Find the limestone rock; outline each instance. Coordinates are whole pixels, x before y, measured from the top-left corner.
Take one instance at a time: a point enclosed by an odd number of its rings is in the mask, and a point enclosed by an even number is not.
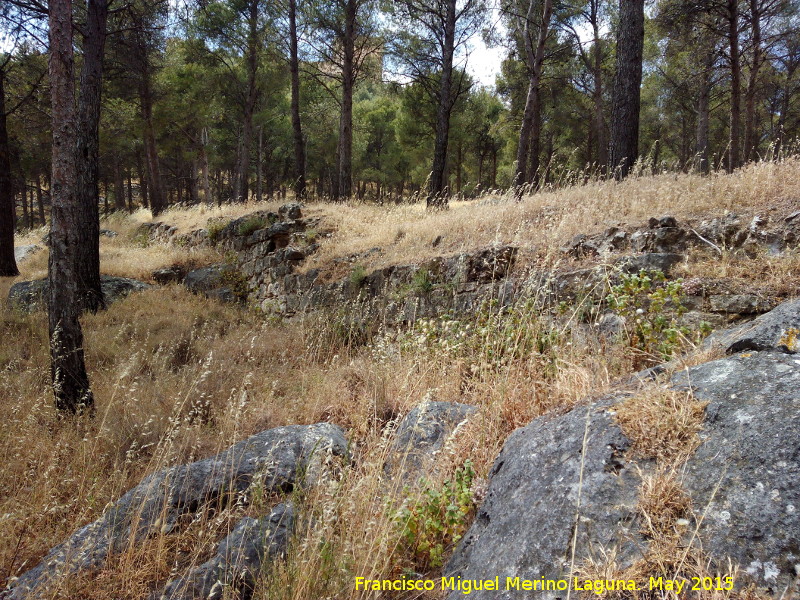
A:
[[[294,425],[267,430],[244,440],[213,457],[159,471],[147,477],[110,507],[100,519],[81,528],[62,544],[53,548],[39,564],[18,579],[9,597],[14,600],[26,599],[38,587],[82,570],[101,566],[110,552],[121,552],[131,543],[137,543],[154,534],[168,534],[180,526],[181,519],[203,510],[208,504],[240,501],[251,485],[258,484],[265,493],[288,492],[298,485],[314,483],[321,474],[328,456],[343,457],[347,455],[347,443],[343,430],[332,424],[321,423],[307,426]]]
[[[187,273],[183,281],[184,284],[190,291],[226,302],[234,302],[241,301],[244,290],[238,289],[237,282],[241,277],[235,266],[225,263],[221,263],[192,270]]]
[[[647,272],[660,271],[666,275],[668,275],[672,268],[683,260],[683,255],[675,253],[665,252],[666,253],[651,252],[632,256],[624,257],[616,263],[624,273],[633,274],[637,274],[642,270]]]
[[[766,350],[775,349],[791,352],[796,352],[800,346],[800,300],[785,302],[769,312],[758,317],[752,321],[727,330],[715,332],[706,340],[706,345],[715,344],[723,347],[728,354],[748,350]]]
[[[225,539],[221,541],[214,556],[206,562],[192,569],[185,575],[169,582],[162,593],[153,596],[151,600],[192,600],[196,599],[221,600],[226,592],[235,591],[237,598],[250,598],[256,581],[265,562],[284,555],[294,524],[294,511],[292,505],[278,504],[268,515],[257,520],[249,517],[242,519]]]
[[[774,352],[756,352],[742,354],[704,364],[676,375],[672,385],[693,387],[696,398],[709,401],[703,430],[700,435],[703,443],[687,462],[684,486],[690,496],[696,513],[707,512],[698,533],[704,549],[723,568],[728,557],[758,585],[779,595],[793,582],[796,565],[800,563],[797,544],[800,537],[800,444],[800,357]]]
[[[732,294],[730,295],[713,295],[709,298],[711,310],[716,313],[735,314],[747,315],[765,313],[773,307],[769,301],[761,297],[750,294]]]
[[[278,210],[278,214],[280,218],[291,220],[296,220],[302,218],[302,206],[298,203],[288,203],[281,206]]]
[[[45,308],[48,284],[46,278],[37,280],[19,282],[13,285],[9,291],[8,298],[9,305],[24,312],[30,312]],[[107,305],[117,301],[133,292],[146,290],[152,288],[150,284],[137,280],[128,278],[103,275],[101,279],[101,286]]]
[[[477,410],[475,406],[459,403],[427,401],[412,410],[403,418],[398,427],[389,458],[385,466],[385,472],[395,474],[413,475],[421,472],[426,465],[444,445],[448,438],[458,426]]]
[[[611,396],[588,406],[581,406],[561,416],[539,418],[511,435],[491,470],[487,496],[473,524],[445,568],[445,573],[471,579],[506,577],[561,579],[568,575],[575,518],[579,514],[576,544],[578,564],[600,548],[616,549],[616,561],[622,569],[641,556],[649,544],[640,534],[636,508],[640,475],[655,472],[652,461],[629,462],[626,453],[630,443],[613,419],[614,405],[621,398]],[[800,452],[800,359],[796,355],[772,351],[743,353],[697,366],[674,375],[669,385],[679,389],[691,387],[697,400],[708,401],[698,450],[688,459],[682,484],[691,500],[694,515],[689,534],[699,527],[695,543],[710,557],[712,569],[729,572],[728,559],[741,575],[738,586],[751,582],[778,596],[793,582],[798,562],[797,541],[800,537]],[[788,303],[753,322],[749,339],[733,328],[726,339],[734,344],[749,340],[741,349],[774,349],[786,328],[797,321],[799,303]],[[561,598],[558,592],[503,592],[472,592],[479,598]],[[450,595],[451,600],[460,597],[460,591]]]
[[[633,557],[640,542],[634,518],[639,477],[635,468],[623,460],[630,443],[613,420],[611,409],[615,398],[607,398],[590,406],[587,430],[587,406],[582,406],[556,418],[541,417],[511,434],[490,472],[490,482],[485,501],[478,512],[474,523],[445,567],[445,575],[458,575],[466,579],[486,579],[498,576],[503,584],[506,577],[560,579],[568,577],[573,530],[579,501],[581,506],[577,545],[583,555],[591,545],[618,546],[618,560],[624,561]],[[480,599],[543,598],[552,600],[559,594],[552,592],[505,591],[502,584],[499,592],[474,592],[469,595]],[[583,487],[578,486],[582,467],[584,472]],[[456,592],[449,596],[454,600],[463,594]],[[587,450],[583,453],[585,431]]]
[[[157,283],[163,285],[174,282],[181,282],[185,279],[187,272],[185,268],[181,265],[172,265],[172,266],[161,268],[154,271],[151,275],[152,279]]]

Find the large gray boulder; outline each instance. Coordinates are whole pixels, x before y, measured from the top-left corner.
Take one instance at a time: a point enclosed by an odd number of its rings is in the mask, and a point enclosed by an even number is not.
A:
[[[449,437],[461,423],[465,422],[470,415],[477,410],[475,406],[459,403],[426,401],[413,409],[400,421],[384,470],[388,474],[400,474],[408,477],[420,474],[442,448]]]
[[[707,363],[676,375],[671,383],[679,387],[692,387],[696,398],[708,401],[704,426],[700,436],[703,442],[687,463],[684,485],[690,496],[696,514],[706,513],[698,532],[703,548],[723,568],[728,557],[756,583],[780,595],[795,577],[795,570],[800,563],[800,458],[800,357],[778,352],[747,352]]]
[[[649,544],[637,533],[641,526],[636,511],[640,475],[655,472],[652,461],[631,462],[626,455],[630,443],[613,419],[614,404],[620,399],[611,397],[588,406],[581,406],[561,416],[540,418],[511,435],[492,468],[487,496],[474,523],[446,567],[446,573],[470,579],[501,578],[501,592],[474,592],[478,598],[557,598],[564,592],[530,592],[502,591],[506,576],[534,579],[566,579],[569,574],[573,532],[577,518],[576,563],[580,563],[601,548],[615,549],[617,562],[622,569],[641,556]],[[800,539],[800,393],[800,358],[780,351],[745,352],[675,374],[669,385],[678,388],[693,387],[695,399],[709,402],[700,436],[702,444],[687,462],[682,483],[695,511],[687,535],[698,529],[694,545],[703,549],[718,570],[729,573],[728,560],[741,572],[736,589],[750,581],[778,596],[793,581],[800,556],[797,544]],[[777,340],[779,328],[765,326],[764,346]],[[791,302],[773,318],[790,313]]]
[[[46,304],[48,284],[47,278],[16,283],[9,289],[8,302],[11,307],[26,312],[32,312],[36,310],[45,308]],[[154,286],[135,279],[103,275],[101,279],[101,287],[107,304],[113,303],[127,296],[133,292],[147,290]]]
[[[15,600],[27,598],[40,587],[82,570],[101,566],[110,552],[122,552],[130,543],[137,543],[152,535],[170,533],[178,527],[180,518],[198,512],[211,505],[218,506],[242,501],[247,490],[256,483],[265,494],[291,491],[295,486],[314,482],[321,474],[328,456],[344,457],[347,453],[347,443],[343,430],[332,424],[320,423],[306,426],[294,425],[267,430],[244,440],[215,456],[189,464],[176,466],[150,475],[111,506],[100,519],[79,529],[64,543],[52,549],[40,563],[17,580],[9,597]]]
[[[232,591],[242,600],[251,598],[255,584],[264,564],[269,560],[284,556],[294,526],[294,511],[292,505],[278,504],[268,515],[257,519],[245,517],[236,525],[229,535],[220,542],[213,557],[184,575],[169,582],[161,593],[154,594],[150,600],[220,600]]]
[[[796,352],[800,346],[800,299],[783,303],[771,311],[758,317],[754,320],[729,329],[716,332],[707,338],[706,344],[720,346],[729,354],[746,350],[762,350],[777,349],[787,352]]]
[[[623,560],[634,556],[640,540],[634,518],[639,477],[635,468],[623,459],[630,443],[613,420],[611,409],[615,398],[608,398],[589,407],[583,406],[556,418],[543,417],[516,431],[507,440],[490,473],[490,482],[485,501],[478,511],[475,521],[445,568],[445,575],[472,579],[491,579],[498,576],[501,583],[499,591],[474,591],[469,596],[480,598],[554,598],[557,593],[504,590],[506,577],[537,580],[541,577],[554,580],[566,579],[569,573],[572,538],[579,502],[581,514],[576,545],[584,552],[591,545],[618,546],[618,559]],[[584,473],[582,490],[579,484],[582,464]],[[449,596],[454,599],[462,596],[460,591]],[[582,452],[586,433],[586,453]]]

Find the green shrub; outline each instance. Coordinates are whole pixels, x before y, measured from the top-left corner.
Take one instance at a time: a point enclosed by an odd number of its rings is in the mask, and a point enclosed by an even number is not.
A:
[[[400,528],[401,545],[406,557],[412,560],[415,566],[423,571],[442,566],[446,550],[455,546],[465,533],[472,513],[476,507],[472,487],[475,474],[471,461],[467,460],[454,474],[452,478],[439,487],[427,482],[421,495],[417,501],[402,507],[397,513],[395,518]]]
[[[256,216],[252,216],[237,225],[237,234],[240,236],[248,236],[256,231],[264,228],[269,225],[269,221],[262,217]]]
[[[221,220],[210,221],[207,226],[208,236],[209,241],[212,245],[216,245],[219,240],[219,236],[222,230],[227,226],[228,222]]]
[[[427,296],[435,287],[432,275],[428,269],[424,268],[419,268],[414,274],[411,282],[410,291],[414,294],[420,296]]]
[[[350,281],[355,287],[359,287],[363,284],[367,277],[367,272],[364,266],[359,264],[354,266],[351,272],[349,277]]]
[[[686,344],[691,341],[698,341],[710,332],[710,324],[702,322],[697,332],[692,332],[689,328],[679,325],[678,320],[687,310],[683,303],[685,297],[681,279],[668,281],[662,271],[647,272],[643,270],[636,274],[624,274],[619,284],[612,287],[611,292],[606,299],[609,306],[616,314],[625,318],[627,326],[628,344],[653,357],[655,361],[668,360]]]

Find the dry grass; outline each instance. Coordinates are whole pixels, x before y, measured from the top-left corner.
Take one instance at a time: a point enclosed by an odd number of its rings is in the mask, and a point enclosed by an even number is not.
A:
[[[306,498],[297,499],[317,525],[333,513],[332,530],[315,528],[311,541],[325,535],[325,544],[310,543],[294,550],[275,584],[285,598],[358,597],[352,589],[352,576],[397,575],[397,525],[387,500],[400,492],[388,487],[381,470],[390,434],[386,426],[426,398],[475,404],[480,410],[440,455],[430,477],[445,477],[469,458],[483,479],[510,430],[549,410],[570,406],[589,393],[605,389],[627,366],[621,353],[596,354],[594,340],[565,330],[546,354],[516,352],[526,330],[539,335],[545,326],[533,315],[512,325],[520,330],[510,335],[500,322],[474,335],[474,342],[494,350],[490,354],[455,346],[451,353],[419,341],[417,333],[379,333],[361,347],[343,340],[334,315],[315,315],[290,323],[272,323],[252,312],[207,301],[173,286],[132,295],[100,314],[85,316],[87,362],[97,403],[97,419],[75,423],[58,420],[49,397],[45,315],[2,312],[0,335],[14,343],[4,346],[0,359],[0,395],[5,399],[4,421],[0,425],[0,515],[0,562],[3,582],[27,569],[76,528],[98,517],[104,508],[151,471],[215,453],[248,435],[273,426],[329,420],[347,428],[356,462],[340,478]],[[142,588],[166,577],[178,559],[182,566],[203,561],[221,528],[229,527],[234,515],[210,529],[202,523],[173,537],[161,536],[114,559],[102,570],[73,579],[57,592],[60,597],[104,599],[141,597]],[[492,358],[503,344],[510,358],[499,363]],[[312,573],[335,572],[328,580]],[[614,354],[615,367],[606,359]]]
[[[668,464],[673,464],[682,462],[691,455],[700,443],[697,435],[701,428],[707,403],[694,400],[691,392],[671,390],[653,384],[615,406],[615,419],[631,442],[634,455],[643,458],[652,458]]]
[[[334,257],[363,253],[375,247],[382,250],[358,260],[368,269],[403,263],[416,263],[435,256],[452,254],[494,243],[512,244],[533,252],[542,259],[553,258],[562,243],[579,233],[591,233],[622,224],[638,225],[650,217],[670,214],[681,220],[698,216],[709,218],[732,210],[743,216],[773,213],[775,217],[782,218],[792,211],[794,198],[800,197],[800,160],[791,159],[781,163],[762,163],[750,165],[731,175],[719,173],[706,177],[695,174],[670,174],[628,179],[622,182],[592,181],[585,185],[537,193],[516,203],[510,195],[453,203],[447,211],[431,214],[420,205],[405,205],[386,207],[348,203],[340,205],[313,205],[311,209],[322,214],[335,231],[334,235],[309,262],[307,268],[326,267]],[[441,243],[433,248],[432,242],[441,235]]]

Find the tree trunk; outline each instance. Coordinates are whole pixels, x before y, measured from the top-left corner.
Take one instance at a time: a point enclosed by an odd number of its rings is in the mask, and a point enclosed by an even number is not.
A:
[[[437,112],[433,162],[426,205],[430,208],[443,208],[447,207],[446,174],[446,163],[449,138],[450,118],[452,106],[452,90],[453,60],[455,47],[457,0],[445,0],[445,13],[442,46],[442,69]]]
[[[530,76],[522,123],[518,142],[515,183],[521,186],[532,181],[538,175],[541,132],[541,79],[543,67],[545,46],[549,31],[549,27],[552,14],[552,0],[545,0],[543,4],[541,19],[538,30],[536,45],[534,50],[530,25],[535,1],[531,0],[526,17],[523,34],[523,40],[526,52],[526,61]]]
[[[740,139],[741,117],[741,72],[739,42],[739,30],[738,23],[739,17],[738,0],[727,0],[728,37],[731,73],[729,143],[728,170],[730,172],[739,167],[741,163]]]
[[[209,174],[208,159],[206,151],[207,139],[207,134],[205,130],[203,132],[203,136],[200,148],[200,158],[202,174],[202,181],[204,193],[204,202],[210,205],[213,205],[213,201],[211,193],[209,178]]]
[[[127,208],[129,213],[134,213],[134,205],[132,185],[132,169],[128,167],[125,171],[126,179],[126,194]]]
[[[597,0],[592,0],[591,15],[593,31],[593,61],[592,76],[594,81],[593,94],[593,117],[594,139],[597,148],[596,159],[597,165],[604,169],[608,162],[608,144],[604,116],[602,72],[602,41],[600,35],[599,8]]]
[[[297,0],[289,0],[290,54],[291,94],[291,105],[293,136],[294,158],[294,188],[297,198],[304,198],[306,194],[306,173],[305,146],[302,129],[300,111],[300,88],[297,25],[296,21],[297,13]]]
[[[125,194],[125,190],[123,172],[119,156],[117,155],[114,160],[114,204],[115,210],[123,212],[126,211]]]
[[[143,60],[144,68],[140,84],[140,98],[144,130],[144,144],[146,157],[148,180],[147,190],[149,198],[149,207],[154,218],[162,212],[166,207],[164,192],[162,185],[158,153],[155,138],[152,113],[153,102],[148,60],[149,62],[149,57]]]
[[[258,0],[251,0],[249,6],[249,15],[248,19],[249,29],[247,45],[247,87],[244,108],[242,131],[239,147],[239,155],[237,159],[237,171],[234,186],[234,202],[246,202],[249,196],[250,155],[252,139],[253,118],[258,94],[257,83],[258,57]]]
[[[80,212],[81,229],[77,232],[79,240],[77,266],[81,308],[94,312],[105,306],[100,277],[99,233],[99,129],[101,102],[104,46],[106,37],[108,9],[107,0],[88,0],[84,40],[84,54],[81,75],[78,105],[77,154],[77,178],[76,199]]]
[[[616,56],[616,74],[614,82],[613,96],[609,169],[619,180],[626,177],[638,157],[640,102],[644,32],[644,0],[620,0],[620,18]]]
[[[260,203],[262,199],[263,157],[263,126],[259,127],[258,138],[256,180],[256,201]]]
[[[712,84],[714,55],[713,50],[708,50],[705,55],[703,63],[703,69],[699,95],[698,99],[697,118],[696,143],[695,152],[697,156],[699,169],[703,174],[708,174],[710,169],[709,155],[710,103],[712,88]]]
[[[357,5],[356,0],[347,0],[345,6],[345,20],[344,35],[342,39],[343,64],[342,69],[342,101],[339,128],[337,185],[335,192],[336,199],[342,198],[347,199],[352,195],[352,150],[353,134],[352,130],[353,108],[353,92],[355,80],[355,34],[357,11]]]
[[[76,191],[78,175],[76,163],[77,123],[74,100],[74,70],[72,40],[72,0],[52,0],[49,4],[49,40],[50,46],[49,67],[53,139],[52,150],[52,210],[48,272],[48,313],[52,382],[57,410],[75,413],[93,409],[93,399],[85,367],[82,329],[79,321],[81,288],[77,267],[80,240],[78,232],[85,224],[80,221],[83,214]]]
[[[11,277],[19,275],[14,253],[14,237],[15,203],[13,185],[11,173],[10,147],[8,138],[4,88],[5,76],[5,70],[0,67],[0,277]]]
[[[37,174],[36,181],[36,195],[37,205],[39,213],[40,223],[43,227],[47,224],[42,190],[41,183],[41,176]]]
[[[143,207],[149,209],[148,180],[148,176],[146,168],[143,164],[141,152],[137,150],[136,155],[136,169],[138,177],[140,189],[140,196]]]
[[[754,160],[757,152],[757,133],[755,127],[755,101],[758,77],[762,62],[761,10],[760,9],[759,0],[750,0],[751,12],[753,57],[745,93],[745,120],[744,143],[744,161]]]
[[[23,180],[22,183],[21,193],[22,211],[22,229],[29,229],[31,226],[31,222],[29,213],[28,208],[28,195],[27,182]]]

